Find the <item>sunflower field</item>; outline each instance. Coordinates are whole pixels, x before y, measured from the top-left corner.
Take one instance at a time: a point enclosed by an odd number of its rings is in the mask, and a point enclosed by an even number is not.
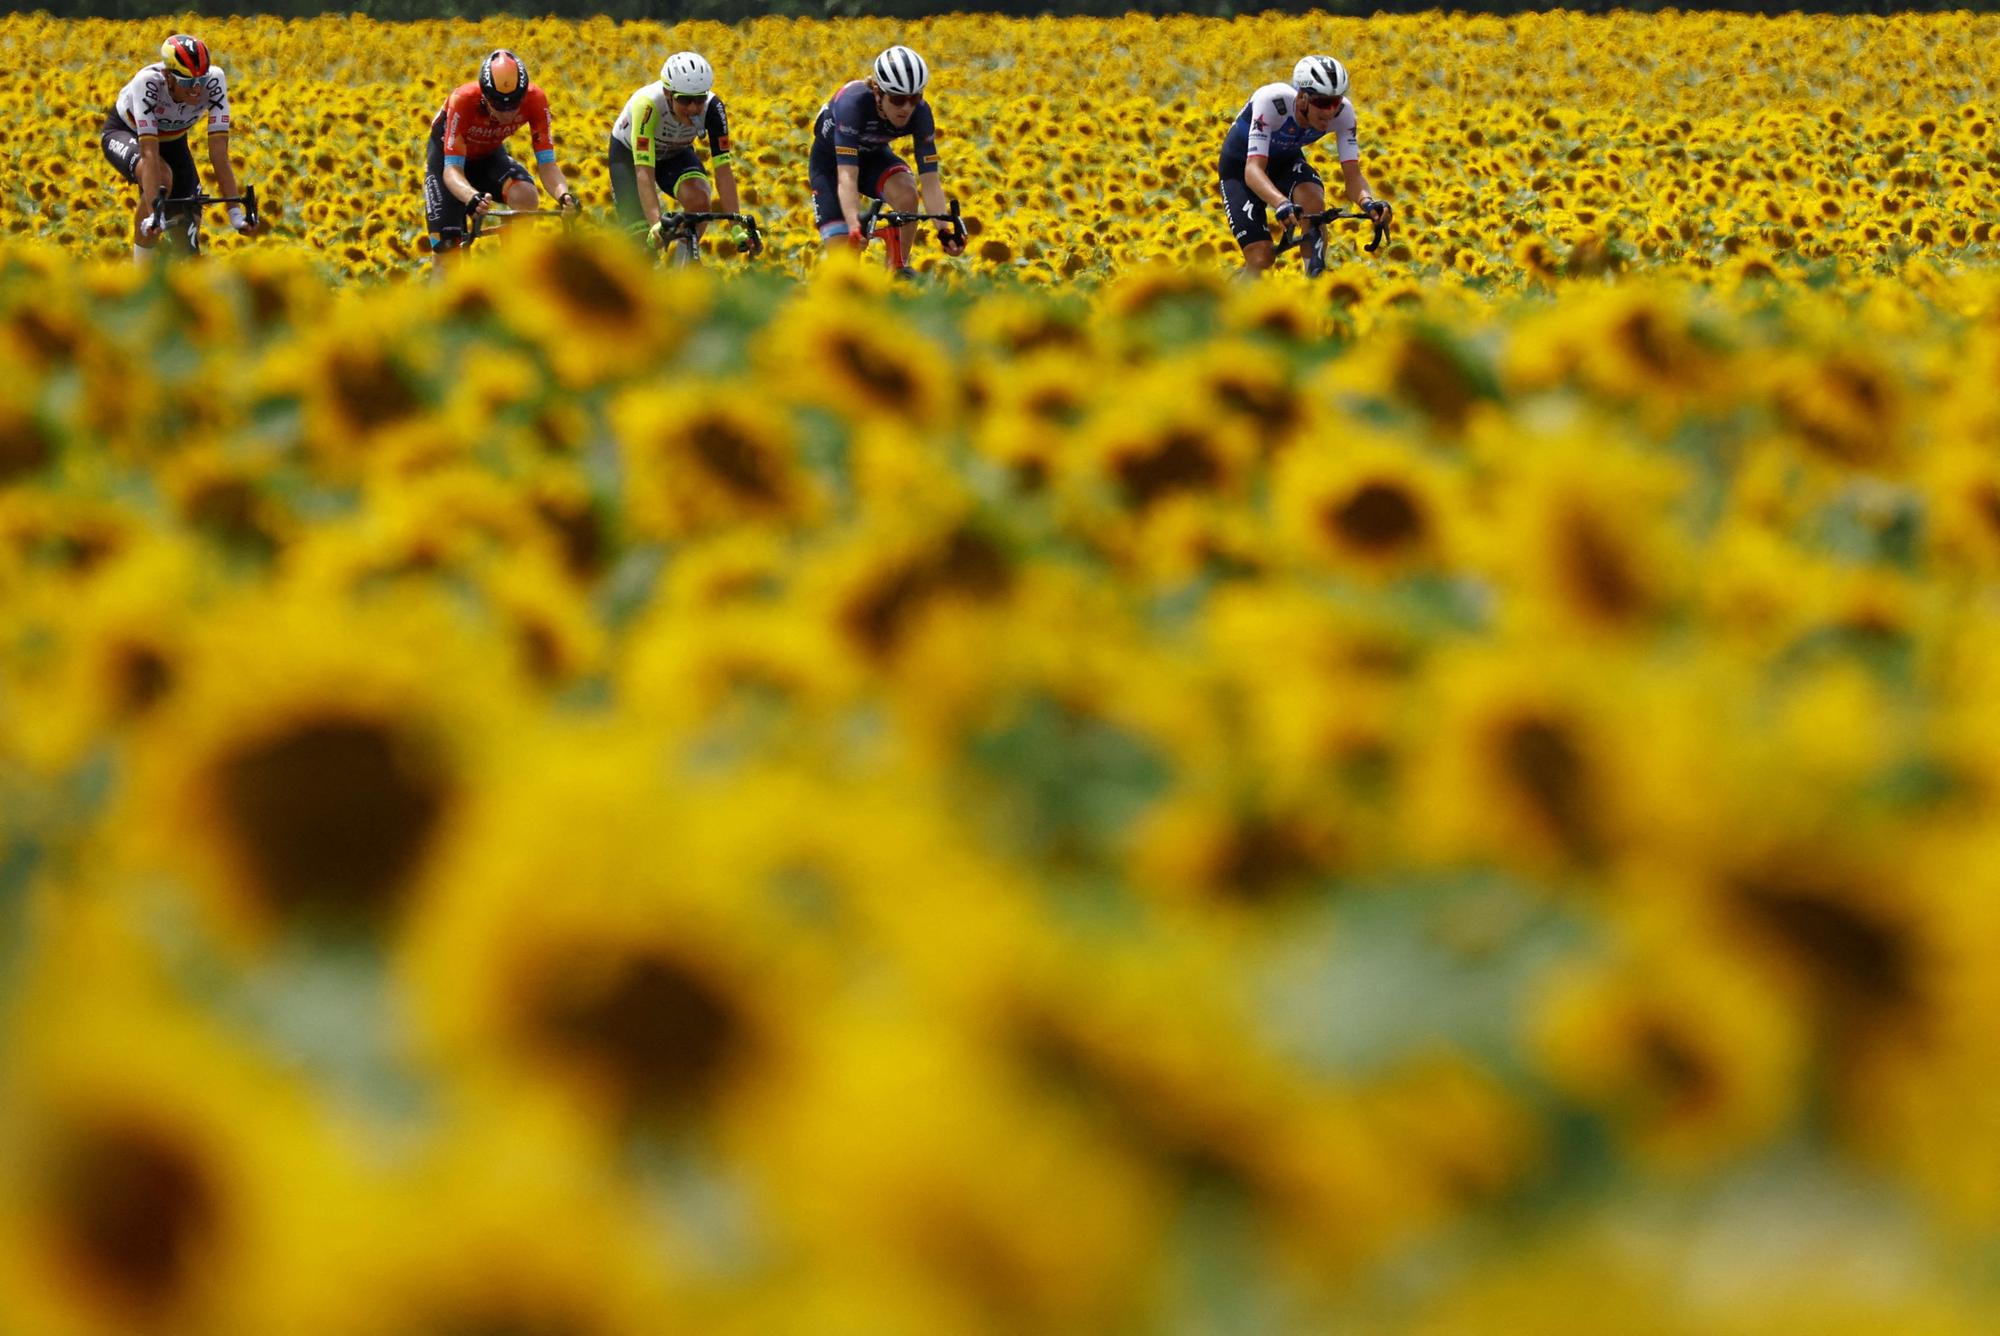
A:
[[[10,1336],[435,1336],[446,1334],[1324,1332],[1379,1336],[1985,1336],[2000,1298],[2000,278],[1994,261],[2000,20],[1541,16],[1507,19],[997,21],[499,26],[192,20],[230,76],[240,163],[277,225],[190,264],[132,264],[129,198],[96,150],[103,107],[161,38],[154,25],[0,19],[0,50],[39,75],[0,86],[13,200],[0,253],[0,1066],[0,1332]],[[420,247],[422,136],[438,101],[504,41],[551,91],[561,160],[590,206],[605,205],[604,131],[669,50],[713,59],[771,252],[671,271],[592,229],[520,235],[431,282]],[[1379,257],[1342,233],[1328,275],[1236,283],[1211,162],[1234,109],[1310,49],[1353,69],[1364,164],[1399,225]],[[833,86],[899,39],[931,60],[948,185],[980,229],[963,261],[920,248],[921,284],[816,256],[802,179],[809,117]]]

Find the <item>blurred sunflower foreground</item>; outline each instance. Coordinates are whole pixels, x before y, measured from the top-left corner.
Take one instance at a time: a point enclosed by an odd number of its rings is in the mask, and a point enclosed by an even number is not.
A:
[[[832,267],[809,286],[653,272],[621,248],[547,238],[436,283],[333,292],[282,256],[146,271],[6,250],[0,260],[0,867],[0,1323],[10,1334],[1313,1331],[1972,1336],[1990,1331],[2000,1244],[2000,455],[2000,278],[1910,264],[1894,277],[1776,265],[1687,284],[1585,279],[1505,302],[1356,281],[1346,293],[1143,269],[1086,297],[971,285],[914,296]]]

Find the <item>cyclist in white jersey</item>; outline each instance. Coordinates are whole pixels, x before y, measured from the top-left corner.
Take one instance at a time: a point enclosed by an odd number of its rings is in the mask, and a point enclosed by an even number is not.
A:
[[[229,147],[231,124],[225,72],[213,64],[205,42],[178,33],[161,44],[161,61],[141,69],[119,93],[99,132],[102,152],[124,178],[139,187],[134,230],[134,259],[144,259],[158,239],[153,230],[153,200],[162,186],[168,186],[170,198],[188,197],[199,193],[199,176],[187,141],[191,132],[206,120],[209,158],[218,193],[229,197],[240,193]],[[253,231],[241,205],[230,205],[229,223],[246,236]]]
[[[1345,67],[1331,57],[1314,55],[1298,61],[1291,84],[1275,83],[1260,87],[1240,111],[1227,135],[1217,166],[1220,189],[1233,235],[1243,250],[1245,270],[1254,275],[1268,269],[1275,259],[1275,246],[1267,222],[1267,208],[1281,227],[1297,216],[1326,209],[1323,181],[1304,155],[1304,147],[1330,134],[1335,138],[1348,200],[1387,226],[1390,206],[1375,199],[1360,167],[1355,107],[1347,97],[1349,80]]]
[[[669,193],[688,212],[707,212],[710,206],[709,178],[694,150],[694,142],[706,133],[721,212],[734,213],[740,209],[726,108],[713,90],[714,72],[708,61],[694,52],[679,52],[667,58],[658,81],[642,87],[631,96],[611,130],[607,156],[617,217],[626,225],[650,224],[649,239],[658,245],[662,192]]]

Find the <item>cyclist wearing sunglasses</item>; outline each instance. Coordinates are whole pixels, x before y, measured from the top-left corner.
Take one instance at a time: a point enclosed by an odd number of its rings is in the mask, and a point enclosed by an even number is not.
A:
[[[482,63],[477,80],[454,89],[432,122],[428,143],[423,195],[433,252],[440,261],[463,244],[469,218],[499,203],[521,210],[535,209],[539,196],[528,172],[506,149],[506,141],[524,124],[529,127],[538,177],[565,213],[580,207],[556,161],[547,94],[531,82],[524,62],[513,51],[494,50]]]
[[[689,212],[707,212],[710,206],[709,178],[692,146],[705,132],[722,212],[735,213],[740,208],[733,168],[728,117],[722,100],[713,93],[715,74],[709,62],[697,53],[684,51],[668,57],[657,80],[633,93],[611,130],[608,157],[615,212],[621,223],[631,227],[650,223],[649,241],[658,246],[662,191],[669,193]]]
[[[1254,275],[1271,267],[1276,250],[1267,223],[1267,209],[1281,227],[1298,215],[1321,212],[1326,208],[1323,180],[1305,157],[1304,147],[1330,134],[1335,136],[1348,200],[1386,224],[1389,206],[1373,198],[1360,166],[1355,109],[1348,97],[1348,73],[1339,61],[1315,54],[1297,62],[1291,84],[1273,83],[1259,88],[1239,113],[1226,138],[1218,164],[1219,185],[1232,232],[1243,251],[1245,270]]]
[[[199,175],[187,140],[191,131],[203,120],[207,121],[209,161],[219,194],[230,197],[240,193],[229,148],[231,121],[224,71],[213,64],[205,42],[179,33],[162,43],[159,62],[142,68],[119,93],[100,130],[101,150],[123,178],[139,187],[134,230],[133,258],[144,259],[159,240],[153,231],[153,202],[161,186],[169,186],[169,197],[184,198],[199,194]],[[247,236],[253,230],[241,205],[230,205],[230,224]]]
[[[923,95],[929,78],[926,63],[912,49],[898,44],[877,56],[869,79],[848,82],[818,111],[809,162],[809,180],[817,229],[829,253],[844,246],[860,250],[867,244],[861,230],[862,196],[881,200],[895,211],[916,212],[920,192],[924,213],[943,214],[948,208],[941,181],[933,110]],[[888,148],[892,140],[911,136],[919,174],[913,183],[910,166]],[[955,231],[940,225],[938,235],[948,255],[959,255],[965,247]],[[907,255],[916,231],[913,223],[901,227],[901,252]]]

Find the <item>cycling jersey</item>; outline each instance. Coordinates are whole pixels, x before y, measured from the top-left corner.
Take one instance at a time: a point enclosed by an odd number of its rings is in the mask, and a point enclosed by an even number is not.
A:
[[[1305,146],[1329,134],[1336,136],[1339,158],[1344,162],[1359,160],[1355,107],[1351,99],[1345,102],[1326,131],[1315,130],[1296,119],[1298,96],[1290,84],[1274,83],[1259,88],[1239,112],[1224,142],[1221,161],[1222,175],[1240,175],[1248,156],[1272,158],[1301,152]]]
[[[510,112],[495,113],[487,107],[477,82],[467,83],[452,91],[431,125],[431,139],[442,144],[444,165],[464,168],[468,159],[477,160],[498,151],[508,138],[524,124],[529,126],[537,164],[554,163],[555,155],[547,96],[538,86],[530,85],[519,107]]]
[[[718,164],[730,161],[731,145],[726,109],[719,96],[708,94],[702,108],[691,121],[683,121],[673,109],[672,96],[661,82],[654,82],[632,94],[611,131],[611,138],[629,150],[634,164],[653,168],[659,155],[671,155],[692,145],[704,132],[708,136],[711,161]]]
[[[816,114],[813,159],[831,158],[838,164],[858,164],[862,154],[886,149],[892,139],[911,136],[920,174],[939,171],[935,124],[929,101],[920,101],[906,124],[899,128],[880,113],[874,92],[864,79],[847,82]]]
[[[138,136],[165,140],[182,138],[205,117],[211,134],[229,132],[231,125],[224,71],[214,65],[200,79],[202,95],[191,103],[176,102],[169,94],[164,64],[155,64],[142,68],[120,92],[114,104],[115,116]]]

